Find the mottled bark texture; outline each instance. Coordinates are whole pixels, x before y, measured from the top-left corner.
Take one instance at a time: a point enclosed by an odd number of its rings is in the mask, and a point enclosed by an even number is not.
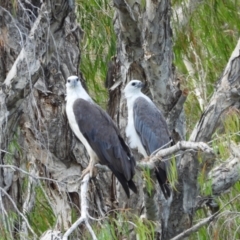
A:
[[[127,82],[133,79],[138,79],[146,83],[145,93],[153,100],[162,111],[165,117],[174,116],[174,119],[168,119],[172,127],[172,137],[176,140],[184,139],[185,135],[184,120],[184,114],[182,113],[183,101],[177,114],[170,114],[178,100],[182,95],[180,89],[176,86],[174,76],[174,70],[172,64],[173,53],[172,50],[172,31],[170,26],[171,8],[169,1],[124,1],[118,0],[113,2],[116,9],[114,20],[114,25],[118,40],[117,45],[117,55],[112,60],[109,70],[108,78],[112,78],[107,83],[111,83],[110,87],[110,96],[109,111],[118,124],[123,134],[125,134],[125,130],[127,118],[126,103],[124,97],[121,93]],[[160,192],[158,184],[155,186],[156,190],[155,195],[146,198],[147,194],[142,192],[143,181],[140,177],[139,184],[140,194],[140,199],[144,199],[133,206],[138,207],[140,212],[141,204],[145,205],[145,216],[152,220],[156,220],[156,215],[160,206],[160,213],[163,224],[167,227],[169,212],[170,201],[165,201]],[[142,158],[135,152],[138,161]],[[157,199],[154,202],[152,198]],[[120,202],[125,200],[119,199]],[[147,206],[150,206],[149,211]]]
[[[82,32],[76,21],[74,10],[74,1],[67,0],[33,1],[0,1],[0,80],[1,84],[0,93],[0,136],[1,164],[12,164],[28,171],[35,176],[40,176],[55,180],[40,181],[47,186],[44,191],[56,217],[56,229],[65,230],[71,225],[72,208],[78,209],[79,201],[78,193],[80,182],[81,170],[87,166],[88,158],[82,145],[74,137],[68,125],[65,113],[65,80],[70,75],[78,75],[80,56],[79,44]],[[28,176],[10,168],[2,167],[0,171],[0,187],[6,190],[24,214],[31,211],[35,205],[35,187],[40,186],[40,182],[32,179],[28,180],[28,187],[23,189],[23,185]],[[3,193],[0,196],[0,214],[14,210],[11,203]],[[21,226],[14,226],[27,235],[26,223]],[[65,182],[60,185],[58,181]]]
[[[122,91],[128,81],[133,79],[137,79],[141,80],[147,84],[146,92],[163,112],[168,121],[172,135],[175,141],[185,138],[184,115],[182,110],[182,106],[187,95],[187,91],[180,91],[179,86],[175,81],[174,74],[174,68],[172,64],[172,35],[170,23],[171,12],[170,1],[165,0],[151,1],[142,1],[114,0],[115,12],[114,23],[115,31],[117,35],[117,54],[109,65],[109,69],[107,80],[110,96],[109,111],[118,124],[123,134],[125,129],[127,118],[126,104]],[[200,157],[204,160],[200,166],[198,159],[199,153],[192,151],[186,151],[178,160],[178,171],[179,177],[177,187],[177,191],[174,191],[172,199],[167,202],[158,194],[158,201],[162,223],[162,239],[170,239],[191,226],[196,208],[196,199],[198,192],[197,178],[199,171],[207,161],[210,165],[210,170],[213,165],[213,160],[204,155]],[[233,107],[239,109],[239,56],[233,54],[228,64],[218,85],[215,93],[192,134],[191,141],[199,141],[208,142],[211,138],[213,133],[221,122],[221,116]],[[143,183],[139,179],[139,188],[142,188]],[[239,54],[239,44],[234,52]],[[156,218],[150,214],[146,214],[151,219]],[[142,158],[135,152],[138,161]],[[140,192],[140,199],[144,199],[141,195],[145,193]],[[138,201],[137,207],[142,206]],[[145,202],[146,207],[149,204]]]
[[[74,8],[71,1],[42,1],[17,1],[15,6],[12,1],[1,1],[0,7],[1,25],[1,45],[0,74],[1,88],[0,92],[1,114],[0,124],[1,128],[1,149],[10,153],[1,152],[1,164],[12,164],[28,170],[38,176],[44,176],[58,180],[70,177],[75,179],[80,173],[80,166],[71,162],[74,157],[71,153],[73,145],[71,134],[67,126],[64,107],[65,81],[66,77],[72,74],[78,74],[78,68],[80,56],[79,43],[81,32],[75,21]],[[26,176],[10,169],[1,169],[0,175],[1,185],[26,213],[34,207],[34,188],[36,184],[31,184],[31,180],[26,192],[21,192],[21,187]],[[57,225],[66,228],[68,223],[71,219],[71,211],[66,191],[62,192],[60,197],[60,188],[54,183],[50,183],[47,194],[51,199],[51,203],[54,207],[55,215],[59,216]],[[11,204],[3,194],[3,203],[0,208],[12,209]],[[75,169],[75,177],[70,169]],[[65,168],[68,163],[69,169]]]

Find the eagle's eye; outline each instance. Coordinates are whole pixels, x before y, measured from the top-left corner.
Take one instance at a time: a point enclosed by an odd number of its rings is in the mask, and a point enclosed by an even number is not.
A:
[[[78,79],[77,77],[76,81],[80,80]]]
[[[70,83],[70,80],[67,80],[68,83]]]
[[[137,84],[134,82],[133,81],[132,86],[135,86]]]

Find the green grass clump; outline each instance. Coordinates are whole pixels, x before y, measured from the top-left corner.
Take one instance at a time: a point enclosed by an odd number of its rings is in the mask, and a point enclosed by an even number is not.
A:
[[[104,85],[107,73],[108,64],[111,59],[116,53],[116,36],[113,27],[113,16],[114,10],[109,0],[92,0],[88,1],[80,0],[76,0],[77,8],[77,12],[78,20],[84,32],[84,36],[81,45],[81,60],[80,69],[84,76],[91,96],[93,97],[95,101],[103,107],[106,108],[108,96],[107,95],[107,90]]]

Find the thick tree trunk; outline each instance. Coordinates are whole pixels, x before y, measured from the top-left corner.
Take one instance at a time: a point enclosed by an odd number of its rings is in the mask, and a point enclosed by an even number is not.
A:
[[[44,176],[58,181],[71,179],[73,184],[60,185],[56,182],[47,182],[48,186],[45,193],[57,219],[57,228],[68,228],[71,221],[71,208],[67,192],[77,192],[79,184],[77,180],[81,173],[80,165],[75,162],[76,158],[71,152],[73,148],[81,153],[76,159],[83,164],[87,159],[82,146],[72,140],[72,134],[68,126],[65,115],[65,80],[69,75],[78,74],[78,69],[80,57],[79,45],[81,30],[75,21],[73,1],[66,0],[38,1],[17,1],[17,6],[12,6],[13,1],[1,1],[0,6],[1,25],[0,48],[1,53],[0,66],[0,79],[1,83],[0,98],[1,107],[0,111],[1,151],[1,164],[11,164],[28,170],[33,176]],[[9,168],[0,168],[0,187],[4,189],[17,204],[24,213],[30,212],[35,205],[35,189],[37,182],[30,177],[27,190],[22,192],[22,185],[27,176]],[[1,202],[0,213],[11,209],[15,210],[5,194],[0,194]],[[22,225],[22,231],[26,232],[26,228]]]
[[[0,37],[0,79],[1,83],[0,94],[0,199],[0,221],[12,223],[9,215],[9,211],[22,212],[24,216],[32,211],[39,211],[36,207],[36,189],[40,188],[54,214],[55,230],[66,231],[72,225],[72,213],[76,212],[77,217],[81,215],[79,208],[81,204],[79,195],[81,183],[80,177],[82,170],[88,166],[88,157],[83,146],[74,136],[68,125],[65,113],[65,82],[67,77],[71,75],[81,75],[79,71],[80,53],[79,46],[82,32],[76,21],[74,1],[70,0],[33,1],[16,1],[17,5],[12,5],[12,2],[0,1],[1,32]],[[111,181],[109,181],[111,175],[100,170],[97,179],[92,180],[89,187],[91,193],[88,199],[91,204],[89,211],[93,217],[102,216],[114,206],[112,194],[114,195]],[[25,217],[19,226],[10,225],[9,232],[18,229],[23,239],[31,230]],[[13,205],[9,198],[13,199],[19,209]],[[47,235],[60,233],[48,231]]]
[[[185,96],[185,92],[181,93],[175,84],[172,63],[172,49],[170,19],[170,5],[169,1],[146,1],[146,6],[144,6],[142,1],[136,2],[119,0],[114,2],[116,9],[114,23],[118,41],[117,46],[118,51],[116,57],[113,58],[109,69],[108,80],[110,92],[110,96],[109,111],[118,124],[124,135],[127,117],[126,106],[122,91],[128,81],[134,79],[138,79],[147,83],[147,93],[163,112],[168,119],[168,123],[173,137],[175,141],[185,138],[184,117],[182,110],[182,106]],[[202,165],[199,165],[198,157],[196,153],[187,151],[178,162],[178,170],[179,178],[177,186],[177,191],[174,191],[173,198],[171,203],[167,203],[160,197],[162,228],[163,239],[169,239],[191,226],[195,211],[197,201],[196,198],[198,191],[197,177]],[[238,65],[238,57],[231,58],[217,91],[196,127],[191,137],[191,141],[209,141],[219,123],[220,116],[232,106],[234,106],[239,109],[239,90],[237,86],[239,83],[238,74],[239,70]],[[135,156],[139,159],[141,158],[135,151]],[[173,114],[177,108],[179,114]],[[140,180],[139,189],[142,185]],[[156,217],[152,215],[152,220]],[[237,53],[238,45],[235,52]]]
[[[174,108],[178,102],[182,95],[180,90],[175,84],[174,73],[172,63],[172,31],[170,26],[171,8],[169,1],[146,1],[146,6],[144,6],[142,1],[113,1],[116,8],[114,20],[114,25],[118,40],[117,45],[117,55],[110,64],[111,68],[109,69],[108,80],[110,91],[110,96],[109,111],[118,124],[124,136],[127,118],[126,103],[122,91],[128,81],[135,79],[139,79],[147,84],[146,92],[162,111],[171,126],[172,136],[177,141],[185,138],[184,115],[182,111],[183,101],[179,101],[181,103],[177,112]],[[157,194],[156,199],[161,199],[161,201],[152,201],[153,196],[146,199],[147,194],[140,191],[140,199],[144,199],[143,204],[141,201],[134,205],[140,208],[144,203],[147,217],[152,220],[156,220],[158,209],[161,205],[161,218],[165,227],[167,227],[169,212],[170,201],[166,201],[159,194],[159,186],[156,184]],[[140,176],[139,183],[139,188],[141,191],[143,183]],[[142,158],[135,152],[138,161]],[[176,114],[171,114],[172,109]],[[122,198],[118,200],[125,202]],[[140,171],[137,175],[141,175]],[[148,210],[148,206],[152,206]]]

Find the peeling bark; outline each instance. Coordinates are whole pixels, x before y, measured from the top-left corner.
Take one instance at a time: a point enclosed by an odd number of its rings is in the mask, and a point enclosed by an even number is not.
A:
[[[217,86],[217,88],[209,103],[199,121],[196,125],[190,137],[190,141],[200,141],[207,142],[211,140],[212,135],[216,130],[217,128],[222,126],[222,119],[224,119],[224,114],[231,108],[240,109],[240,97],[239,93],[240,77],[240,40],[239,40],[232,54],[220,80]],[[199,171],[207,161],[210,166],[207,170],[206,173],[214,166],[214,159],[202,157],[203,163],[199,165],[198,154],[190,152],[184,154],[180,161],[179,168],[179,177],[180,181],[178,189],[180,193],[178,194],[182,201],[174,202],[173,203],[176,208],[182,209],[177,216],[172,218],[175,222],[173,225],[170,218],[170,222],[168,232],[175,232],[177,221],[178,233],[182,232],[186,228],[182,224],[182,216],[186,216],[190,221],[190,225],[196,209],[196,199],[198,192],[198,188],[197,179]],[[170,234],[168,237],[175,236]],[[171,213],[170,216],[174,216]]]
[[[71,206],[68,192],[77,192],[80,182],[81,166],[84,168],[88,161],[82,145],[76,141],[67,125],[65,114],[65,81],[66,77],[73,74],[77,75],[80,57],[79,43],[82,32],[75,20],[74,7],[74,1],[63,1],[59,0],[49,1],[42,1],[17,1],[17,8],[5,1],[0,2],[1,30],[0,49],[5,55],[1,55],[0,68],[1,73],[0,103],[0,133],[1,164],[13,164],[27,170],[30,164],[36,168],[36,176],[45,176],[48,187],[46,191],[47,197],[57,219],[56,229],[67,229],[71,221]],[[10,170],[0,169],[0,187],[4,188],[15,202],[23,205],[23,214],[35,207],[33,194],[23,194],[21,187],[26,176]],[[7,197],[3,196],[3,202],[0,211],[4,205],[5,211],[14,210]],[[47,178],[53,178],[60,181],[65,181],[67,185],[48,184]],[[23,221],[22,230],[26,229]],[[77,160],[81,165],[77,165]]]
[[[168,1],[146,1],[146,6],[140,1],[123,1],[119,0],[113,2],[116,9],[114,21],[114,25],[118,40],[117,47],[118,51],[116,56],[111,64],[111,69],[115,70],[111,83],[110,90],[110,100],[113,100],[109,106],[109,111],[111,115],[117,122],[123,134],[126,124],[127,115],[125,101],[121,93],[127,82],[133,79],[139,79],[147,84],[146,93],[159,107],[167,118],[172,135],[176,141],[183,140],[185,136],[184,115],[182,111],[183,104],[187,95],[187,91],[181,92],[175,84],[174,73],[174,69],[172,65],[172,36],[170,24],[170,5]],[[171,205],[162,207],[169,209],[170,215],[161,210],[163,225],[163,239],[168,239],[178,234],[191,226],[195,211],[196,197],[198,193],[197,179],[199,171],[203,165],[199,164],[197,152],[189,151],[182,154],[177,162],[178,168],[179,184],[176,186],[178,191],[174,193]],[[238,60],[239,47],[237,46],[228,64],[221,80],[217,87],[216,91],[190,138],[191,141],[200,142],[208,142],[211,138],[213,133],[221,123],[221,118],[227,110],[231,107],[239,108],[239,58]],[[202,155],[202,159],[211,163],[209,169],[213,166],[213,159],[209,159],[209,155]],[[189,1],[189,5],[193,12],[199,1]],[[135,152],[136,159],[141,158]],[[162,200],[160,204],[165,204]],[[140,181],[139,186],[143,185]]]
[[[125,131],[127,117],[126,104],[125,100],[121,94],[123,89],[128,82],[133,79],[139,79],[147,84],[145,93],[153,100],[162,111],[165,116],[171,124],[172,135],[176,141],[185,139],[184,115],[182,109],[184,101],[184,97],[180,100],[182,93],[175,84],[174,72],[172,64],[172,31],[170,25],[171,8],[169,1],[146,1],[146,6],[140,1],[113,1],[116,8],[114,20],[114,26],[118,41],[117,46],[118,52],[114,60],[115,66],[110,67],[117,72],[113,75],[112,86],[110,86],[110,100],[112,103],[109,107],[109,111],[118,124],[123,135]],[[162,205],[160,212],[163,224],[167,226],[169,211],[164,211],[165,205],[169,207],[169,203],[154,201],[156,210]],[[153,205],[152,201],[148,202],[141,194],[139,199],[145,199],[144,206]],[[155,219],[155,215],[146,213],[149,219]],[[142,159],[135,151],[136,160]],[[143,184],[140,178],[139,183],[139,190]],[[156,199],[161,199],[158,193]],[[138,204],[137,207],[139,208],[142,206]],[[147,197],[147,192],[143,194]],[[173,109],[171,114],[168,113]],[[124,202],[126,200],[120,199]]]
[[[214,168],[209,172],[208,177],[210,180],[212,184],[212,191],[213,195],[219,195],[223,193],[224,191],[229,190],[229,188],[233,186],[240,178],[240,173],[239,175],[240,169],[240,152],[239,154],[240,145],[236,146],[235,144],[231,143],[230,146],[231,152],[231,156],[223,163],[219,165]]]

